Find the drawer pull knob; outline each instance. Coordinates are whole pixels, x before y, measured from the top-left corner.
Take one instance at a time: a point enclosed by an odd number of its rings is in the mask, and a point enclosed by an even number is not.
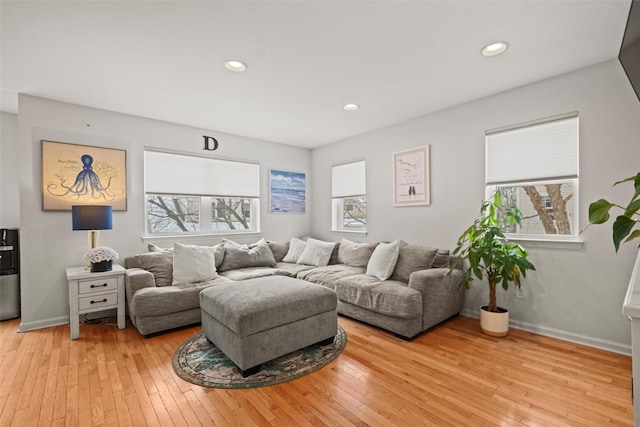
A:
[[[101,285],[93,285],[95,284],[90,285],[90,288],[94,288],[103,287],[107,287],[108,285],[109,284],[105,283]]]
[[[98,301],[90,301],[90,304],[104,303],[108,301],[107,300],[105,297],[105,299]]]

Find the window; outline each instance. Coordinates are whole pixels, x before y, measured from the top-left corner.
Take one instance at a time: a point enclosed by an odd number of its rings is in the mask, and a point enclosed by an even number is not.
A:
[[[151,234],[176,233],[210,233],[251,232],[258,231],[259,193],[259,164],[156,151],[145,149],[145,184],[147,233]]]
[[[578,158],[578,119],[577,112],[564,116],[487,132],[486,139],[486,194],[488,198],[497,191],[501,193],[505,208],[514,205],[520,209],[522,216],[521,226],[505,231],[513,237],[558,240],[577,240],[578,234]]]
[[[335,231],[353,231],[366,232],[366,175],[365,160],[332,166],[332,229]]]

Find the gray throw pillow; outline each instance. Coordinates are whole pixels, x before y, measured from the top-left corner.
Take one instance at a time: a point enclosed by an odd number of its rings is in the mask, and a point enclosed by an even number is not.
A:
[[[432,268],[431,266],[436,255],[437,250],[426,246],[410,245],[404,241],[400,241],[399,250],[399,256],[393,273],[390,279],[408,283],[410,274],[415,271]]]
[[[250,267],[269,267],[274,266],[276,262],[267,242],[263,238],[256,243],[249,245],[241,245],[224,243],[225,254],[222,263],[217,271],[224,271],[241,268]]]
[[[431,265],[431,268],[450,268],[450,251],[448,250],[437,249],[437,251]]]
[[[339,243],[338,248],[338,263],[344,264],[355,267],[367,267],[370,258],[378,244],[377,242],[373,243],[356,243],[343,238]]]
[[[276,262],[281,262],[286,255],[289,249],[289,242],[280,242],[268,241],[269,246]]]
[[[160,251],[152,252],[136,255],[137,260],[141,268],[152,273],[157,287],[170,286],[172,285],[173,261],[173,250],[162,250]]]

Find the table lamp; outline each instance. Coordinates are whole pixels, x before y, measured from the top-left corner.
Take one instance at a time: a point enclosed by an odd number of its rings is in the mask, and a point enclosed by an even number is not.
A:
[[[84,205],[74,205],[72,208],[72,230],[89,230],[89,250],[98,247],[99,235],[99,230],[108,230],[112,229],[112,206]]]

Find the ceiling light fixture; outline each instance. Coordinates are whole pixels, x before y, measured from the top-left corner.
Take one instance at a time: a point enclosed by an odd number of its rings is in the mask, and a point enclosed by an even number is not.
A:
[[[506,51],[509,46],[508,42],[502,41],[498,42],[492,43],[483,48],[481,52],[483,56],[490,57],[498,55]]]
[[[359,107],[359,105],[351,103],[349,104],[344,105],[344,110],[349,111],[354,111],[358,109]]]
[[[234,60],[226,60],[224,64],[227,69],[233,72],[242,72],[246,71],[247,67],[248,66],[244,63],[240,61]]]

